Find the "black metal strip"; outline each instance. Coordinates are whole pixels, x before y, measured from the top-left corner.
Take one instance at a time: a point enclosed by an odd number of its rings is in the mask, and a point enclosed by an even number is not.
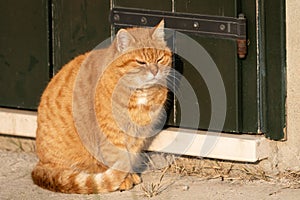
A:
[[[111,14],[110,18],[111,22],[114,26],[128,27],[139,26],[154,26],[159,23],[160,20],[164,19],[166,28],[168,28],[188,33],[204,35],[219,37],[226,39],[246,39],[246,20],[242,14],[237,18],[221,16],[213,16],[193,14],[177,13],[168,12],[162,11],[156,11],[136,9],[126,8],[114,8],[111,10]]]

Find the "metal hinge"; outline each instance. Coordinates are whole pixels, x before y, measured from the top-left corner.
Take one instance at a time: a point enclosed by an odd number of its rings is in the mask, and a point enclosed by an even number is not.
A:
[[[155,26],[161,19],[165,19],[165,27],[187,33],[209,36],[218,37],[226,39],[234,39],[237,41],[237,45],[239,58],[245,58],[247,53],[246,34],[246,19],[243,14],[240,14],[238,18],[221,16],[215,16],[192,14],[167,12],[163,11],[157,11],[137,9],[125,8],[114,8],[111,10],[111,14],[110,18],[111,22],[114,26],[126,27],[141,26]]]

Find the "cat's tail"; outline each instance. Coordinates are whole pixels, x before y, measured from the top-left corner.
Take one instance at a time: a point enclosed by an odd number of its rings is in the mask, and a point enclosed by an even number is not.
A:
[[[128,175],[128,172],[124,172],[116,170],[110,168],[103,173],[91,174],[83,172],[77,172],[71,169],[65,169],[43,165],[39,163],[32,172],[32,178],[35,184],[36,184],[43,188],[57,192],[68,193],[90,194],[95,193],[102,193],[115,191],[119,189],[122,183]]]

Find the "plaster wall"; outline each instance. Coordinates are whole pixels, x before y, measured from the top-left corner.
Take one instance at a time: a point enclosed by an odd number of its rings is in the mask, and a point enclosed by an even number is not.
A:
[[[287,140],[283,142],[270,142],[269,161],[273,170],[277,169],[277,170],[281,171],[290,170],[300,170],[300,11],[300,0],[286,0],[286,31],[287,53],[287,99],[286,103],[287,125]]]

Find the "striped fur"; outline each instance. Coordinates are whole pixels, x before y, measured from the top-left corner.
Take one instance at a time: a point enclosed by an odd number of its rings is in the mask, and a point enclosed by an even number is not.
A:
[[[80,193],[84,194],[110,192],[118,190],[129,190],[135,185],[141,182],[141,178],[132,170],[139,160],[137,154],[151,142],[150,138],[155,126],[160,122],[168,91],[165,84],[171,61],[171,52],[166,46],[163,33],[163,20],[158,26],[152,29],[135,28],[119,31],[112,45],[106,49],[100,49],[78,56],[63,67],[52,79],[43,93],[38,110],[38,124],[36,140],[37,152],[39,160],[32,173],[34,183],[46,189],[58,192],[69,193]],[[92,123],[91,112],[87,109],[83,109],[81,113],[74,113],[74,106],[84,106],[88,105],[87,88],[95,83],[94,106],[97,125]],[[102,131],[93,133],[96,137],[91,145],[84,135],[91,133],[88,131],[83,133],[77,129],[84,126],[91,129],[98,127]],[[86,81],[78,82],[78,77],[82,71]],[[128,160],[127,152],[134,155]],[[153,81],[153,77],[159,79],[160,83]],[[101,70],[101,78],[95,76]]]

